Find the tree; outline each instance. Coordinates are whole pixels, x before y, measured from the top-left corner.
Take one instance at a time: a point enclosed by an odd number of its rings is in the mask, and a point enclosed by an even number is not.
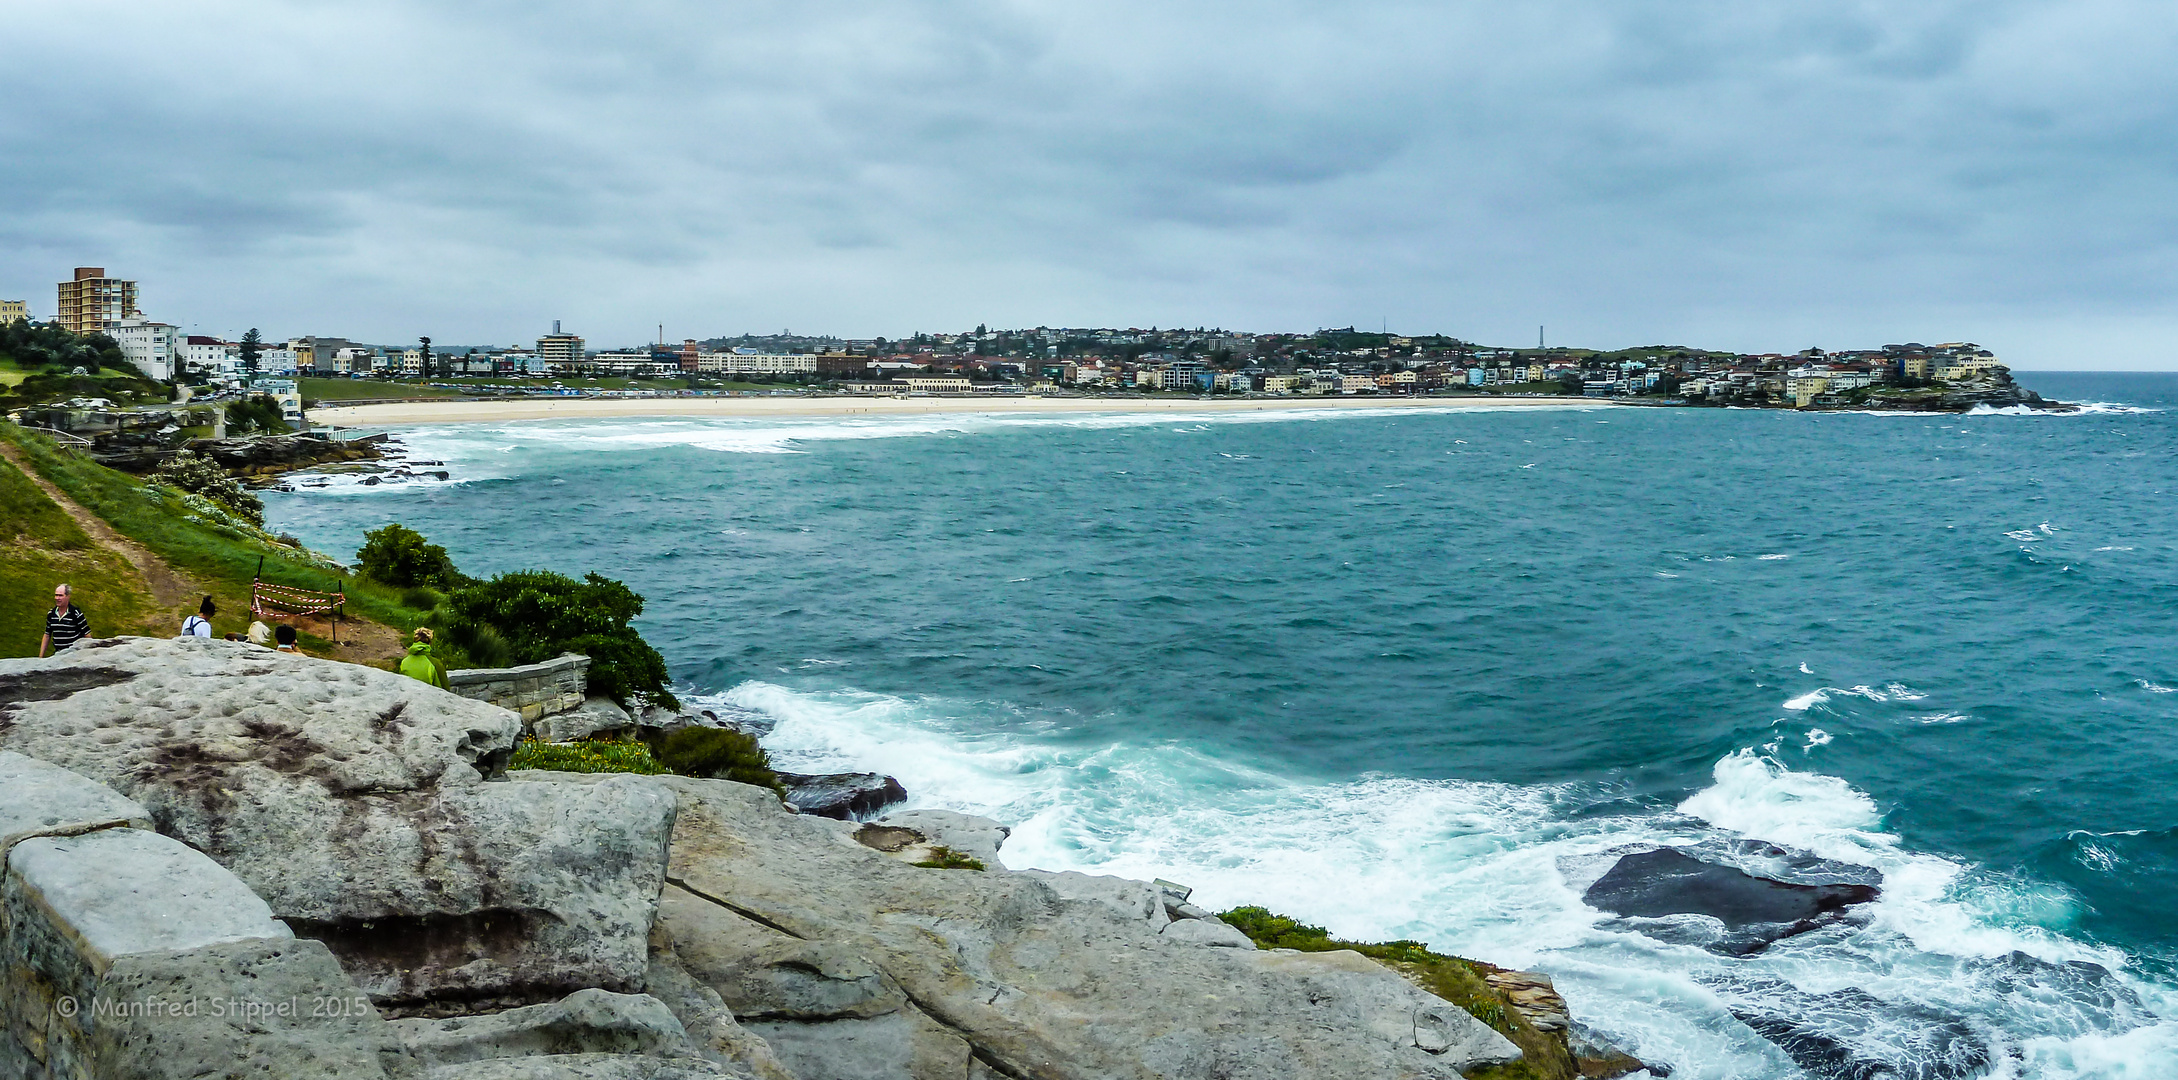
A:
[[[257,373],[262,340],[259,330],[253,327],[246,332],[240,345],[239,358],[246,373],[253,376]]]
[[[427,380],[433,377],[433,364],[434,360],[431,348],[431,338],[427,336],[419,337],[421,363],[420,368],[422,376]]]

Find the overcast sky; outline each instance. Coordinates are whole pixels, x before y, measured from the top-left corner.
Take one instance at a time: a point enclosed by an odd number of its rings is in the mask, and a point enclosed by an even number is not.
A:
[[[1043,2],[420,2],[11,4],[0,18],[0,294],[52,315],[55,283],[80,263],[139,280],[147,314],[206,332],[501,344],[535,338],[556,318],[599,345],[787,329],[861,336],[994,325],[1209,325],[1269,332],[1355,324],[1507,344],[1625,345],[1675,343],[1759,351],[1970,339],[2025,368],[2178,368],[2178,4],[2108,0],[1845,3],[1528,0],[1519,3]]]

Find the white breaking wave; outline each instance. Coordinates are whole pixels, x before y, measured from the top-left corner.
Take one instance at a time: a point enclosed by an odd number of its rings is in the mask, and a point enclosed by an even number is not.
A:
[[[1793,697],[1780,704],[1782,709],[1794,712],[1802,712],[1827,702],[1834,697],[1858,697],[1874,702],[1923,700],[1926,695],[1899,683],[1891,683],[1881,690],[1863,685],[1849,688],[1822,687]]]
[[[1001,854],[1007,865],[1173,879],[1191,885],[1207,908],[1257,903],[1360,939],[1417,938],[1445,951],[1551,972],[1579,1018],[1690,1080],[1747,1080],[1798,1075],[1779,1049],[1730,1016],[1731,1002],[1760,998],[1767,979],[1816,995],[1855,986],[1885,1001],[1958,1015],[1995,1055],[1994,1077],[2178,1076],[2178,1035],[2151,1015],[2178,1007],[2178,994],[2127,973],[2125,955],[2064,936],[2076,907],[2066,894],[1907,849],[1883,827],[1883,809],[1848,783],[1745,749],[1717,761],[1711,784],[1674,807],[1590,817],[1578,811],[1610,796],[1600,788],[1369,776],[1334,782],[1305,781],[1159,739],[1087,744],[1070,735],[1073,718],[1039,716],[999,704],[838,691],[811,692],[753,681],[701,700],[760,710],[778,723],[764,744],[785,769],[883,771],[901,779],[914,804],[988,815],[1013,827]],[[1581,893],[1624,852],[1657,847],[1700,847],[1763,872],[1765,856],[1730,847],[1743,837],[1882,872],[1884,893],[1862,926],[1806,934],[1744,959],[1660,939],[1584,904]],[[2006,980],[2018,964],[2100,963],[2142,1005],[2107,1009]]]

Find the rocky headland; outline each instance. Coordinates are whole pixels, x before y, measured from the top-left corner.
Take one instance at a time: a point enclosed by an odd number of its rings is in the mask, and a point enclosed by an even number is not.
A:
[[[1492,999],[1463,1007],[1418,986],[1402,968],[1349,950],[1265,948],[1163,883],[1005,867],[1002,824],[930,809],[862,821],[851,797],[834,818],[796,812],[770,788],[696,777],[505,770],[525,723],[516,713],[374,669],[211,640],[93,640],[52,659],[0,661],[0,841],[8,848],[0,908],[0,1077],[160,1077],[675,1078],[1037,1080],[1128,1078],[1427,1078],[1578,1075],[1565,1007],[1543,975],[1488,969]],[[810,778],[834,793],[866,789],[850,779]],[[1521,1045],[1560,1048],[1547,1063]]]

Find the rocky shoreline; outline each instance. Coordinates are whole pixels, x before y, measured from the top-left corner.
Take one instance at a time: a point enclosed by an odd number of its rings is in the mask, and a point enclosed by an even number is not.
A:
[[[513,713],[371,668],[276,654],[229,641],[126,639],[89,641],[53,659],[0,661],[0,835],[8,847],[0,964],[0,1075],[30,1077],[292,1076],[486,1078],[1038,1079],[1539,1076],[1506,1033],[1527,1020],[1484,1021],[1357,952],[1264,949],[1160,883],[1005,867],[1001,824],[938,810],[896,812],[869,823],[792,812],[769,788],[686,777],[503,771],[523,723]],[[1564,1017],[1542,975],[1507,990],[1526,1015]],[[126,1002],[199,1002],[188,1015]],[[263,1005],[210,1016],[207,1002]]]

